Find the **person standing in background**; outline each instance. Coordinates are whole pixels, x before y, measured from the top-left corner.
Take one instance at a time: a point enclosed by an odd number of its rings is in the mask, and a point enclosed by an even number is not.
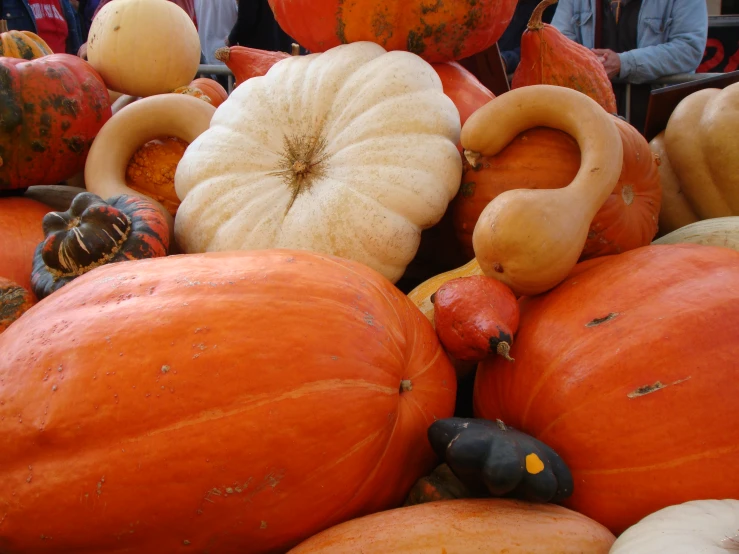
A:
[[[232,28],[236,24],[238,13],[237,0],[195,0],[194,6],[198,24],[198,29],[203,55],[207,64],[224,64],[215,57],[215,51],[224,46]]]
[[[34,32],[43,39],[54,53],[76,53],[82,42],[81,30],[75,9],[69,0],[0,0],[0,13],[7,23],[9,30],[26,31]]]
[[[82,32],[83,42],[86,42],[94,14],[98,7],[100,0],[79,0],[78,11]]]

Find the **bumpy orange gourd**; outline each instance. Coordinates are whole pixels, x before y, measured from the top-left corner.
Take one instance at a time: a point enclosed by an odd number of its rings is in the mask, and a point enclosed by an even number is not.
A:
[[[468,167],[463,177],[463,184],[452,206],[455,230],[468,256],[473,257],[472,234],[480,214],[492,200],[505,191],[515,189],[552,189],[564,187],[572,181],[580,167],[580,151],[574,139],[562,132],[546,128],[535,128],[520,134],[500,153],[491,157],[482,157],[477,168]],[[614,116],[623,144],[623,163],[618,183],[592,221],[581,259],[619,253],[649,244],[656,234],[661,202],[660,176],[657,162],[643,136],[633,126]]]
[[[188,144],[187,142],[175,137],[168,137],[161,139],[155,139],[144,144],[134,153],[126,168],[126,185],[133,190],[143,194],[159,202],[166,208],[170,215],[174,216],[180,203],[174,188],[174,174]]]
[[[37,246],[44,238],[42,223],[44,217],[48,212],[52,211],[50,207],[38,201],[20,197],[0,198],[0,276],[16,283],[27,290],[31,290],[31,275],[34,252]]]
[[[610,113],[616,113],[617,109],[614,91],[605,69],[591,50],[566,37],[553,26],[542,22],[542,15],[546,8],[558,0],[543,0],[532,13],[527,29],[521,37],[520,54],[520,62],[514,74],[511,85],[513,89],[525,86],[540,84],[555,85],[575,89],[594,99]]]
[[[574,493],[564,504],[619,533],[643,517],[669,505],[702,498],[733,498],[737,496],[736,462],[739,451],[739,415],[737,367],[739,356],[739,252],[727,248],[683,244],[640,248],[615,256],[597,258],[581,263],[568,278],[548,294],[521,300],[521,321],[511,353],[515,363],[492,357],[479,364],[474,393],[475,417],[498,418],[548,444],[566,461],[574,478]]]
[[[15,321],[32,306],[37,302],[32,293],[10,280],[0,277],[0,333],[2,333]]]
[[[53,52],[46,42],[38,35],[29,31],[8,31],[7,20],[0,20],[0,57],[22,58],[28,60],[39,58],[46,55],[51,55]]]
[[[88,272],[40,302],[0,336],[0,366],[0,548],[4,552],[218,552],[222,554],[281,552],[333,524],[400,505],[415,482],[437,463],[426,434],[430,423],[453,414],[456,391],[455,375],[428,321],[391,283],[362,264],[303,251],[263,250],[166,257],[104,265]]]
[[[466,0],[462,1],[424,0],[268,0],[276,19],[282,29],[310,52],[322,52],[341,44],[365,41],[377,43],[387,50],[406,50],[416,54],[431,62],[443,62],[463,59],[485,50],[494,44],[502,35],[512,18],[516,4],[516,0]]]

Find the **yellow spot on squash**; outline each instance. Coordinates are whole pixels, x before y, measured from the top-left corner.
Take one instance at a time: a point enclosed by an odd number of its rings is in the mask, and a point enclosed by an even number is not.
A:
[[[535,453],[531,453],[526,456],[526,469],[528,473],[535,475],[543,471],[545,467],[544,463],[541,460]]]

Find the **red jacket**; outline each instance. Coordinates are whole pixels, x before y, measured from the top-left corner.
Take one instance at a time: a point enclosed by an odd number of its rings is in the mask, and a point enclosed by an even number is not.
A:
[[[194,0],[169,0],[181,7],[190,17],[197,26],[196,15],[194,5]],[[112,0],[101,0],[93,16],[93,19],[104,5],[110,2]]]

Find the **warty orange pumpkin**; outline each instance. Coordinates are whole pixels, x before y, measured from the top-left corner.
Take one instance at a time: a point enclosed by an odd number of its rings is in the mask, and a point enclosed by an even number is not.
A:
[[[517,3],[513,0],[460,0],[453,2],[432,0],[268,0],[277,21],[283,30],[311,52],[322,52],[341,44],[365,41],[377,43],[387,50],[406,50],[416,54],[431,62],[443,62],[463,59],[485,50],[494,44],[502,35],[512,18]]]
[[[36,300],[30,291],[7,279],[0,277],[0,333],[4,332],[7,328],[36,303]]]
[[[400,505],[417,479],[436,465],[426,434],[429,424],[454,412],[456,376],[427,320],[391,283],[362,264],[302,251],[272,250],[168,257],[106,265],[88,272],[41,302],[0,336],[0,379],[0,550],[4,552],[190,552],[249,553],[281,552],[325,528],[351,518]]]
[[[739,252],[725,248],[688,244],[643,247],[617,256],[597,258],[581,263],[565,281],[547,294],[522,300],[520,325],[511,352],[513,364],[494,356],[478,365],[474,394],[475,416],[490,419],[500,419],[550,445],[568,465],[574,477],[574,493],[565,505],[606,525],[616,535],[649,514],[670,505],[702,498],[736,498],[739,491],[736,475],[739,449],[737,360],[739,356]]]

